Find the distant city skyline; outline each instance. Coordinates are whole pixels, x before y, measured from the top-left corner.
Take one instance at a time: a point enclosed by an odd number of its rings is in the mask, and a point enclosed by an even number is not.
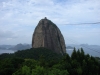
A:
[[[21,0],[0,0],[0,45],[5,44],[15,45],[21,43],[26,43],[31,44],[32,40],[32,36],[35,28],[39,21],[40,20],[45,17],[46,17],[56,24],[58,26],[64,37],[66,44],[83,44],[96,45],[100,45],[100,24],[86,24],[78,25],[77,24],[84,23],[91,23],[100,22],[100,0],[62,0],[64,1],[58,0]],[[77,25],[68,25],[69,24],[75,24]]]

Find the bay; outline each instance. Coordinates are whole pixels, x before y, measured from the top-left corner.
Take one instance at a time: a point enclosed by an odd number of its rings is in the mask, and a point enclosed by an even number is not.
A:
[[[14,50],[0,50],[0,54],[5,53],[14,53]]]

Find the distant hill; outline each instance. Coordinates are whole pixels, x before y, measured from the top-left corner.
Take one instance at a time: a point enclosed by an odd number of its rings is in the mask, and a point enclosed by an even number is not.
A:
[[[15,51],[19,50],[30,49],[31,47],[31,45],[29,44],[20,44],[22,43],[15,45],[0,45],[0,50],[17,50]]]
[[[2,50],[6,50],[10,48],[14,47],[14,45],[0,45],[0,49]]]
[[[74,47],[68,46],[67,45],[66,49],[74,49]]]
[[[68,46],[73,47],[74,47],[78,49],[82,47],[83,48],[88,48],[86,47],[91,48],[100,49],[100,45],[94,45],[82,44],[76,45],[78,44],[67,44],[67,48]]]
[[[13,47],[9,48],[9,50],[22,50],[31,48],[31,45],[27,44],[18,44]]]

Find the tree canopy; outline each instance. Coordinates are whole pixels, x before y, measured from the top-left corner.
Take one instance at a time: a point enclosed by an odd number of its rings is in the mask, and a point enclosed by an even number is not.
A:
[[[63,56],[45,48],[33,48],[26,50],[18,51],[13,54],[4,54],[0,55],[0,75],[100,75],[100,61],[98,61],[99,57],[93,58],[95,57],[88,55],[90,54],[85,54],[83,49],[82,48],[77,50],[74,48],[73,52],[71,56],[70,57],[67,53]]]

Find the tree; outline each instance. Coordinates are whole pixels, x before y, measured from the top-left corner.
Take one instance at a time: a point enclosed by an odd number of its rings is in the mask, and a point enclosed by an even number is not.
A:
[[[72,59],[76,59],[77,58],[77,54],[76,49],[75,47],[72,53],[71,58]]]
[[[45,69],[42,67],[38,66],[37,65],[35,69],[32,69],[32,75],[45,75],[46,73]]]
[[[30,75],[31,73],[30,72],[30,68],[26,66],[23,66],[22,69],[22,75]]]
[[[23,66],[23,67],[11,75],[31,75],[31,71],[29,67],[25,66]]]
[[[54,68],[52,70],[48,72],[48,75],[69,75],[68,71],[66,70],[61,70]]]

